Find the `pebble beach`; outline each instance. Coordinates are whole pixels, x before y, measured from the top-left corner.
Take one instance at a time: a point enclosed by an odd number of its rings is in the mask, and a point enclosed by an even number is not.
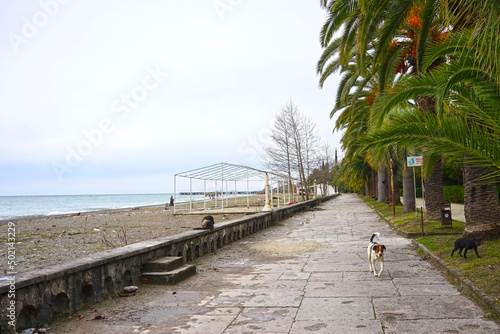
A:
[[[177,234],[200,226],[202,218],[209,213],[173,215],[173,207],[166,211],[164,206],[154,206],[128,209],[47,217],[30,219],[25,219],[10,221],[1,221],[0,226],[4,230],[2,243],[5,247],[8,240],[8,231],[13,232],[8,227],[15,226],[15,256],[18,273],[36,270],[38,268],[61,263],[84,257],[94,253],[139,242]],[[5,275],[8,271],[7,248],[3,247],[0,251],[0,275]],[[210,213],[214,218],[216,223],[225,220],[233,219],[243,216],[245,213],[214,214]]]

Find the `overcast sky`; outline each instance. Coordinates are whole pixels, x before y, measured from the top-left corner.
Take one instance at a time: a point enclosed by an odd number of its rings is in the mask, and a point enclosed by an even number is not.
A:
[[[260,147],[265,142],[276,114],[291,98],[302,113],[308,115],[316,122],[320,136],[334,148],[340,148],[340,134],[333,134],[334,121],[328,117],[334,103],[337,80],[332,78],[323,89],[319,89],[315,67],[321,53],[318,36],[326,15],[315,0],[199,0],[193,1],[165,0],[6,0],[0,3],[0,153],[0,195],[130,193],[167,193],[173,191],[173,174],[220,162],[226,162],[261,168]]]

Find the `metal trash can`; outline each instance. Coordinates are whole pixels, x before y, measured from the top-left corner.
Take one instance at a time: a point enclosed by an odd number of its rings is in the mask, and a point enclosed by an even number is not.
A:
[[[450,203],[444,202],[441,209],[441,227],[452,227],[451,207]]]

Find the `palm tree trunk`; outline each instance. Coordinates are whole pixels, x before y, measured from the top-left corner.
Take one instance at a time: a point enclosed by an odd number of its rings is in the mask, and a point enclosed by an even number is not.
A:
[[[403,213],[413,212],[416,210],[415,193],[414,183],[413,168],[409,167],[404,169],[403,178]]]
[[[394,205],[401,205],[401,198],[399,192],[399,170],[400,170],[399,166],[397,162],[396,162],[392,164],[393,168],[393,172],[392,170],[393,176],[393,184],[394,200]],[[392,197],[390,201],[392,205]]]
[[[443,188],[444,184],[443,183],[442,160],[440,157],[436,162],[433,169],[431,176],[424,180],[425,195],[426,219],[430,220],[434,220],[441,219],[441,211],[444,200]]]
[[[371,189],[371,198],[375,199],[378,198],[378,191],[377,187],[378,181],[378,175],[376,171],[372,168],[371,171],[371,176],[372,174],[370,187]]]
[[[378,172],[378,201],[380,203],[386,203],[387,201],[388,185],[387,174],[385,170],[381,167],[380,166],[380,170]]]
[[[496,183],[491,179],[486,178],[481,180],[477,180],[488,173],[488,169],[484,167],[472,167],[466,163],[464,168],[465,176],[465,205],[464,205],[466,224],[463,236],[467,238],[480,238],[488,240],[492,240],[500,237],[500,207]]]
[[[426,219],[433,220],[440,219],[442,206],[444,202],[444,195],[443,190],[444,184],[442,174],[442,159],[439,157],[434,166],[431,176],[424,181],[425,193],[424,192],[425,199],[426,215]],[[434,97],[426,96],[418,96],[417,102],[420,112],[424,113],[436,113],[436,101]]]

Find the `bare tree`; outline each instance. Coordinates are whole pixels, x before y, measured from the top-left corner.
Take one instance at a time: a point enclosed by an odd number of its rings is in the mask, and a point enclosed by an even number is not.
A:
[[[321,143],[317,134],[316,124],[314,122],[309,116],[303,116],[303,122],[302,129],[304,145],[304,160],[305,176],[309,176],[315,166],[314,165],[317,161],[317,157],[321,149]]]
[[[318,140],[316,126],[310,118],[305,116],[298,111],[296,105],[290,100],[276,116],[272,133],[270,146],[264,148],[263,163],[272,170],[281,173],[286,172],[289,178],[289,187],[291,187],[291,180],[298,177],[301,184],[304,188],[303,197],[305,194],[305,199],[309,199],[309,193],[307,190],[307,179],[312,168],[313,157],[318,145]]]
[[[292,167],[294,163],[293,160],[293,131],[290,123],[287,118],[284,107],[281,112],[275,116],[274,128],[271,135],[271,142],[270,146],[264,147],[263,163],[269,168],[274,171],[285,172],[288,177],[288,188],[290,192],[293,187],[291,181],[294,177]]]
[[[335,158],[334,158],[332,149],[328,142],[325,141],[321,147],[321,150],[316,155],[315,162],[315,166],[309,178],[311,182],[317,181],[315,182],[321,185],[321,195],[325,196],[327,193],[326,191],[333,180],[333,176],[332,171],[334,164]]]

